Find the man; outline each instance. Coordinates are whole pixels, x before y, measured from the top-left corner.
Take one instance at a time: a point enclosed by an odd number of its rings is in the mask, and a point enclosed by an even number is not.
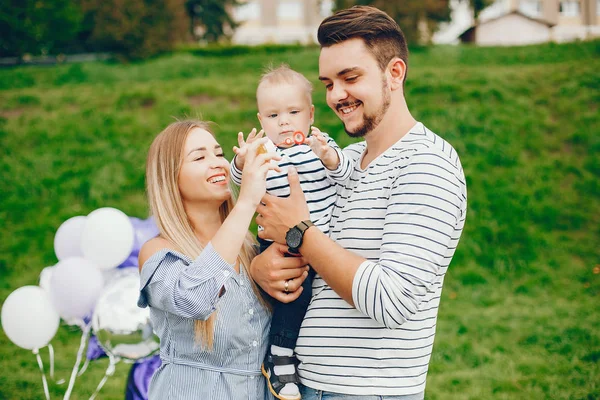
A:
[[[299,252],[318,274],[313,284],[313,297],[302,326],[296,349],[301,364],[298,369],[303,386],[303,400],[343,394],[340,398],[364,398],[369,395],[391,396],[395,399],[423,399],[427,372],[434,340],[437,315],[443,280],[461,235],[466,215],[466,187],[462,166],[453,147],[412,117],[404,97],[408,52],[404,36],[396,23],[386,13],[371,7],[357,6],[337,13],[322,22],[318,34],[321,50],[319,61],[319,78],[326,87],[327,103],[343,122],[346,132],[353,137],[364,137],[366,141],[349,146],[345,151],[356,163],[350,179],[340,188],[330,224],[330,238],[312,226],[296,173],[289,174],[291,196],[285,199],[265,195],[256,222],[265,228],[258,236],[286,244],[291,252]],[[250,269],[254,278],[271,296],[281,299],[298,288],[305,274],[294,279],[282,268],[281,253],[273,250],[256,257]]]

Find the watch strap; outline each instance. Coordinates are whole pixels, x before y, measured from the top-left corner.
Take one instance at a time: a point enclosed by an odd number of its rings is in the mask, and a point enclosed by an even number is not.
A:
[[[309,227],[314,226],[314,225],[311,220],[304,220],[299,223],[292,228],[293,229],[295,228],[299,230],[301,235],[300,245],[300,247],[303,241],[303,237],[305,232]],[[288,252],[291,254],[300,254],[298,250],[299,246],[298,248],[293,248],[288,246]]]

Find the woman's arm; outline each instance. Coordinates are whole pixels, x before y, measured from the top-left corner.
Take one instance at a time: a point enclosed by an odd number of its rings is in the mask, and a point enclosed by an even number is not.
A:
[[[142,307],[150,306],[186,318],[205,320],[214,312],[219,299],[222,295],[226,283],[236,272],[231,264],[227,263],[215,250],[210,242],[195,260],[191,260],[187,256],[168,248],[163,248],[145,260],[140,276],[141,286],[138,305]]]
[[[265,143],[268,139],[262,138],[252,142],[248,147],[246,155],[245,166],[242,175],[242,181],[238,201],[220,228],[211,240],[213,246],[226,262],[233,264],[237,259],[245,239],[247,231],[261,198],[266,192],[266,177],[269,170],[280,169],[269,161],[281,158],[275,153],[266,153],[258,155],[256,153],[259,146]]]

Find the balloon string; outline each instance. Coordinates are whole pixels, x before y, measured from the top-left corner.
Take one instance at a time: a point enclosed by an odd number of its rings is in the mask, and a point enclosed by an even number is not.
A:
[[[90,331],[90,324],[88,324],[83,327],[83,331],[82,336],[80,342],[80,346],[77,355],[74,367],[73,367],[70,379],[68,388],[63,399],[68,400],[70,396],[73,389],[81,361],[83,352],[85,348]]]
[[[90,360],[86,358],[86,359],[83,366],[77,375],[79,378],[87,369],[89,365],[90,361]]]
[[[48,344],[49,357],[50,367],[50,378],[54,380],[54,360],[55,356],[53,346],[50,344]],[[63,384],[65,382],[64,378],[59,380],[55,380],[55,383],[59,385]]]
[[[103,378],[96,389],[96,390],[90,398],[89,400],[94,400],[97,395],[107,380],[109,376],[112,376],[115,370],[115,365],[119,362],[119,358],[115,358],[112,354],[108,354],[109,360],[109,364]]]
[[[33,349],[33,353],[37,356],[36,357],[42,376],[43,386],[45,395],[47,400],[50,400],[50,396],[47,382],[46,377],[44,372],[43,363],[41,358],[39,354],[39,349],[35,348],[37,349]]]
[[[50,344],[48,344],[49,357],[50,369],[50,378],[53,379],[54,379],[54,350],[52,345]]]

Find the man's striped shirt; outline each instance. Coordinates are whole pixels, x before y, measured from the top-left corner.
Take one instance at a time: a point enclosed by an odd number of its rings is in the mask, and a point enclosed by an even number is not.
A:
[[[313,297],[302,326],[296,350],[300,360],[299,373],[303,384],[312,388],[341,393],[363,395],[403,395],[423,392],[434,339],[438,309],[444,277],[460,238],[466,215],[466,184],[460,160],[452,146],[418,122],[403,138],[362,169],[360,160],[366,148],[366,142],[354,144],[343,150],[355,162],[351,176],[343,186],[339,186],[330,224],[330,237],[346,249],[354,252],[366,259],[359,268],[353,281],[353,299],[356,309],[344,301],[317,275],[313,284]]]

